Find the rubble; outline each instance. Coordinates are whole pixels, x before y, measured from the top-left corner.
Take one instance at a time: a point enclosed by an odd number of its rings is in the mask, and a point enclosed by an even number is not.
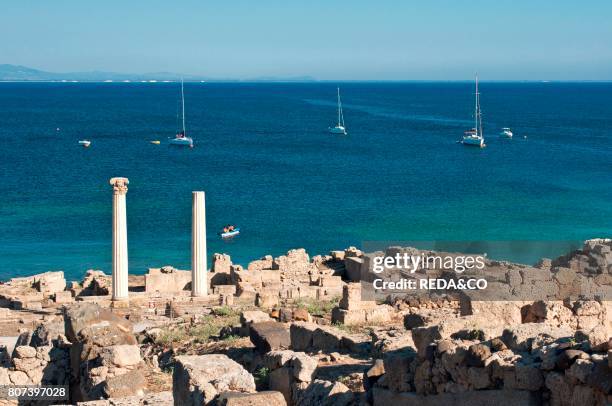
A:
[[[367,279],[374,259],[386,254],[428,252],[393,246],[383,252],[365,253],[354,247],[312,257],[302,248],[277,257],[265,256],[242,267],[225,254],[213,254],[207,296],[191,296],[191,273],[168,266],[150,269],[145,276],[129,276],[129,301],[111,301],[111,276],[95,270],[88,270],[83,281],[67,286],[62,272],[50,272],[24,278],[14,278],[0,286],[0,318],[7,335],[0,345],[0,385],[69,385],[72,403],[88,405],[202,404],[235,405],[372,405],[497,404],[522,405],[604,405],[612,403],[612,305],[608,294],[612,283],[612,240],[587,240],[581,249],[531,266],[487,259],[485,274],[491,285],[490,298],[476,292],[430,292],[418,295],[371,296],[358,282]],[[439,269],[419,270],[407,277],[453,277]]]

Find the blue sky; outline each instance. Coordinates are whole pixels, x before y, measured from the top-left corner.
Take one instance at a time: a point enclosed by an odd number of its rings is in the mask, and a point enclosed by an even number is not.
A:
[[[0,14],[0,63],[18,64],[55,72],[99,70],[130,73],[166,71],[222,78],[251,78],[263,76],[308,76],[331,80],[445,80],[470,79],[477,70],[484,80],[612,80],[612,0],[577,1],[511,1],[501,0],[479,1],[392,1],[386,0],[232,1],[136,1],[8,0],[3,2]]]

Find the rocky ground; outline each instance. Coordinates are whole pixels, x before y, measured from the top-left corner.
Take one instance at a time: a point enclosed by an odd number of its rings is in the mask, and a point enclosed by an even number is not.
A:
[[[612,240],[588,240],[582,249],[553,260],[542,260],[535,266],[489,261],[486,266],[504,300],[486,300],[456,291],[416,296],[389,295],[370,300],[361,297],[360,281],[373,257],[411,248],[390,247],[387,252],[365,254],[354,248],[310,258],[304,250],[293,250],[278,258],[268,256],[250,263],[246,268],[232,263],[227,255],[215,254],[209,278],[210,295],[205,298],[189,298],[190,273],[169,267],[151,269],[147,275],[130,277],[130,303],[112,303],[109,296],[110,277],[99,271],[88,271],[83,281],[67,286],[62,272],[51,272],[27,278],[16,278],[0,285],[0,385],[69,385],[71,398],[57,404],[108,405],[396,405],[601,405],[612,404],[612,307],[609,294],[612,284]]]

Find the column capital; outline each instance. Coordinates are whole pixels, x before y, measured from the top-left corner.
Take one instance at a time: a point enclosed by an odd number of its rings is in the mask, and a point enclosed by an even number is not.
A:
[[[110,185],[114,187],[113,188],[114,194],[121,194],[125,195],[126,194],[128,190],[127,185],[129,184],[129,180],[127,178],[121,177],[115,177],[110,179]]]

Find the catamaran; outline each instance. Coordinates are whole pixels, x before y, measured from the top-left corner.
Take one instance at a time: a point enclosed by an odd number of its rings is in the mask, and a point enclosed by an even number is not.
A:
[[[475,83],[475,108],[474,115],[475,125],[472,129],[465,131],[461,142],[465,145],[472,146],[476,146],[481,148],[485,147],[484,141],[484,137],[482,127],[482,120],[480,108],[480,101],[478,89],[478,76],[476,76]]]
[[[181,80],[181,93],[182,115],[182,130],[178,132],[174,138],[169,138],[169,143],[172,145],[186,146],[193,147],[193,139],[186,136],[185,125],[185,113],[184,90],[184,86],[182,78]]]
[[[500,133],[500,136],[503,137],[508,138],[512,138],[513,136],[513,134],[510,128],[505,127],[504,129],[503,127]]]
[[[337,88],[338,108],[338,121],[337,125],[333,128],[329,128],[330,133],[337,134],[341,134],[346,135],[347,133],[345,126],[342,109],[339,87]]]

